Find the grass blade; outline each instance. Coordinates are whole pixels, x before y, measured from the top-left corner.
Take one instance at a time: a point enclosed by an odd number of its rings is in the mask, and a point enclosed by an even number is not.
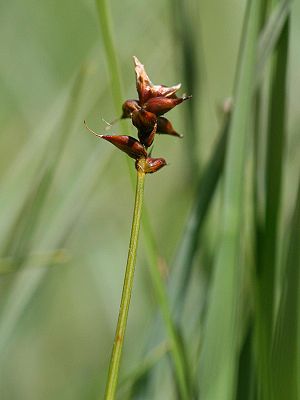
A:
[[[258,48],[258,52],[256,70],[256,84],[258,85],[264,71],[266,63],[276,44],[281,34],[283,28],[289,15],[291,6],[291,0],[283,0],[277,4],[261,34]]]
[[[245,35],[241,47],[240,64],[237,77],[235,100],[235,106],[229,130],[229,139],[225,165],[224,188],[222,222],[220,244],[216,257],[214,275],[210,297],[202,354],[200,361],[200,395],[207,400],[224,399],[232,399],[235,389],[237,354],[237,329],[236,322],[238,282],[240,237],[242,228],[243,196],[243,183],[245,171],[247,132],[248,119],[251,107],[258,30],[260,1],[253,0],[248,2],[248,8],[244,28]]]
[[[121,106],[123,102],[122,87],[119,70],[118,63],[114,42],[112,36],[111,19],[109,15],[109,10],[107,6],[106,0],[96,0],[99,21],[103,38],[103,43],[105,47],[105,51],[108,64],[109,72],[111,78],[111,82],[110,82],[113,93],[113,99],[117,115],[121,114]]]
[[[31,267],[32,259],[27,260],[26,257],[30,252],[30,244],[31,240],[36,233],[38,218],[45,204],[46,196],[52,180],[48,178],[54,175],[57,165],[56,163],[59,158],[63,147],[59,148],[65,138],[54,137],[55,145],[56,155],[51,154],[49,163],[47,167],[42,169],[42,173],[41,180],[37,182],[43,182],[43,187],[42,196],[33,197],[29,196],[29,199],[25,199],[25,204],[31,203],[36,204],[38,208],[38,216],[35,215],[35,209],[30,207],[28,211],[29,213],[25,215],[26,224],[22,225],[25,228],[19,232],[19,244],[15,249],[13,246],[16,240],[13,234],[10,235],[13,245],[7,244],[6,246],[7,250],[12,250],[12,255],[16,264],[16,258],[18,267],[26,268],[28,261]],[[23,310],[28,303],[46,271],[44,268],[31,268],[30,271],[26,271],[18,275],[13,283],[5,304],[1,313],[0,336],[0,349],[1,351],[11,336],[17,322]],[[74,83],[72,90],[69,103],[65,111],[65,121],[69,120],[70,114],[73,115],[78,105],[78,100],[82,87],[82,81],[85,73],[82,69]],[[12,234],[20,229],[18,223],[22,221],[23,216],[20,214],[15,223],[11,229]],[[40,240],[40,245],[47,241],[53,227],[52,224],[48,229],[47,233],[44,238]],[[45,251],[60,247],[58,242],[54,246],[50,244],[49,247],[45,246]],[[30,237],[27,236],[27,223],[30,223]],[[61,130],[57,132],[61,136]],[[67,131],[62,132],[67,135]],[[57,238],[61,237],[57,234]],[[21,249],[24,253],[20,253]]]
[[[228,121],[225,121],[221,137],[213,152],[211,159],[209,160],[200,177],[197,186],[197,191],[196,199],[186,223],[186,228],[182,237],[180,246],[176,256],[170,287],[176,287],[175,290],[177,299],[176,303],[178,307],[180,297],[185,298],[184,292],[187,287],[191,274],[191,269],[194,257],[197,250],[197,242],[199,237],[202,224],[211,204],[211,201],[214,195],[216,187],[223,172],[223,162],[225,155],[226,145],[225,132],[228,128]],[[255,70],[254,89],[260,84],[262,77],[261,71],[264,70],[266,64],[277,43],[278,38],[282,31],[283,27],[282,23],[286,21],[288,14],[287,12],[289,0],[285,0],[272,13],[259,39],[259,43],[257,53],[257,61]],[[265,37],[271,38],[267,41]],[[177,269],[182,271],[177,273]]]
[[[279,245],[278,246],[279,232],[279,221],[281,202],[282,173],[286,131],[285,127],[286,111],[285,97],[289,32],[289,20],[285,21],[274,56],[273,71],[271,84],[269,121],[267,145],[266,182],[265,219],[263,229],[263,242],[261,263],[257,267],[258,281],[258,288],[257,299],[258,303],[257,318],[257,335],[259,354],[258,362],[259,390],[260,395],[265,399],[272,399],[274,394],[272,389],[271,372],[271,351],[274,321],[275,307],[275,280],[278,263]]]
[[[42,238],[39,244],[41,249],[54,249],[63,247],[73,227],[86,204],[90,195],[96,184],[99,178],[99,174],[104,170],[109,157],[99,160],[99,151],[97,149],[85,164],[84,168],[73,186],[69,188],[68,194],[64,199],[56,211],[48,230]],[[3,351],[7,346],[8,341],[12,338],[17,323],[24,310],[29,303],[35,291],[48,272],[46,266],[50,263],[48,259],[43,260],[37,259],[38,267],[35,268],[34,260],[29,259],[22,271],[16,274],[16,278],[11,289],[1,313],[0,334],[0,352],[3,356]],[[60,226],[64,226],[63,231]]]
[[[287,256],[286,258],[282,289],[278,315],[275,330],[275,337],[273,349],[272,364],[272,371],[274,386],[274,400],[293,399],[299,399],[300,393],[299,375],[300,376],[299,364],[300,342],[299,340],[300,326],[300,264],[300,180],[299,179],[298,187],[298,191],[293,214],[291,220],[291,225]]]
[[[229,115],[226,115],[223,127],[219,138],[216,144],[211,157],[204,168],[198,183],[196,191],[195,202],[190,213],[175,261],[169,283],[172,305],[177,320],[179,319],[191,274],[192,270],[193,262],[198,246],[200,232],[216,189],[219,179],[222,173],[224,162],[228,132],[229,120]]]
[[[198,61],[198,53],[200,48],[199,31],[198,27],[199,21],[197,18],[197,31],[196,24],[193,23],[193,19],[197,13],[198,4],[194,2],[176,0],[170,2],[170,7],[173,14],[173,23],[175,34],[175,39],[176,47],[180,47],[181,58],[183,67],[184,79],[184,86],[188,94],[195,94],[194,100],[186,107],[185,124],[187,128],[186,143],[187,147],[188,161],[190,163],[191,175],[197,177],[196,171],[199,169],[199,155],[197,152],[199,141],[199,130],[197,127],[197,118],[199,114],[199,110],[198,105],[200,104],[201,88],[200,90],[201,72],[200,64]]]
[[[16,264],[15,268],[19,268],[24,261],[24,256],[30,252],[31,241],[34,234],[43,208],[55,174],[57,166],[63,153],[66,142],[72,130],[72,125],[78,109],[78,102],[85,74],[83,68],[75,79],[73,88],[70,94],[70,101],[67,107],[62,127],[51,137],[48,144],[43,152],[41,161],[37,169],[38,176],[30,194],[24,203],[20,211],[16,216],[15,222],[11,227],[11,231],[7,234],[6,243],[4,246],[4,256],[9,256],[13,258]]]

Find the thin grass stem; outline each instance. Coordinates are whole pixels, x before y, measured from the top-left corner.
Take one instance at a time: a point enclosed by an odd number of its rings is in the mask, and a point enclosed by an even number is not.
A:
[[[137,179],[134,209],[128,255],[123,288],[120,307],[118,320],[113,347],[110,363],[105,395],[105,400],[113,400],[115,397],[121,358],[127,322],[132,290],[135,269],[137,248],[141,217],[143,200],[144,186],[144,180],[145,176],[144,172],[138,171],[137,174]]]
[[[152,231],[150,220],[146,207],[145,206],[142,218],[142,227],[145,238],[145,245],[149,262],[149,271],[156,299],[163,317],[165,328],[171,347],[172,362],[174,367],[174,371],[181,398],[185,400],[189,399],[189,390],[188,385],[189,373],[189,369],[186,364],[183,346],[182,346],[171,314],[171,310],[164,282],[161,276],[158,266],[158,254],[155,237]],[[112,33],[112,24],[110,16],[108,4],[106,0],[96,0],[99,20],[107,59],[113,91],[113,96],[116,112],[119,112],[123,100],[122,91],[121,79],[118,66],[118,59]],[[127,164],[129,168],[130,179],[132,183],[134,178],[130,160],[127,157]],[[126,121],[121,119],[120,121],[122,129],[126,131]]]

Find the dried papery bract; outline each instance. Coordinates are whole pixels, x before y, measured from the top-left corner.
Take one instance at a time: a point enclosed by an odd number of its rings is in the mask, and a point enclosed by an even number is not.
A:
[[[146,72],[143,64],[139,61],[137,57],[133,56],[135,68],[137,93],[138,91],[140,105],[143,105],[149,98],[154,97],[169,97],[174,96],[176,92],[180,89],[181,85],[180,83],[176,85],[170,87],[163,85],[153,85]]]
[[[143,63],[142,65],[135,55],[133,58],[134,59],[136,78],[136,86],[139,97],[139,100],[142,105],[151,95],[151,87],[153,86],[144,68]]]

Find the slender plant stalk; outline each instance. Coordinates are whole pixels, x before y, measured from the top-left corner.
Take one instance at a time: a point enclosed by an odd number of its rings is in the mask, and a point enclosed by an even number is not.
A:
[[[171,310],[164,282],[160,274],[158,266],[158,253],[154,236],[152,230],[148,213],[146,207],[144,207],[142,222],[142,227],[145,238],[145,242],[146,250],[149,262],[149,271],[152,281],[156,299],[158,303],[164,322],[169,341],[171,344],[171,356],[177,383],[182,400],[189,400],[189,394],[188,381],[189,371],[184,358],[184,350],[182,346],[171,314]],[[109,69],[113,91],[113,98],[116,112],[119,113],[123,102],[122,87],[118,64],[118,59],[112,33],[112,23],[107,0],[96,0],[97,9],[106,56],[107,62]],[[130,160],[127,157],[131,182],[134,182],[134,178]],[[123,131],[126,132],[126,120],[120,120],[119,122]]]
[[[137,179],[134,209],[128,255],[121,300],[118,320],[112,353],[110,363],[105,395],[105,400],[113,400],[115,397],[122,350],[123,346],[125,333],[132,290],[136,259],[137,248],[143,200],[144,184],[145,172],[137,171]]]

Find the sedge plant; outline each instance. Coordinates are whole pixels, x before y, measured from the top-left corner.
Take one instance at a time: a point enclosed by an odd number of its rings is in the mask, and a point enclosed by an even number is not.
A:
[[[163,85],[154,85],[149,78],[142,63],[134,56],[134,62],[136,78],[136,86],[138,94],[138,100],[129,99],[123,102],[121,119],[130,118],[132,123],[137,130],[138,140],[130,136],[124,135],[105,135],[97,133],[92,130],[85,124],[88,130],[98,137],[108,141],[135,160],[135,168],[137,172],[137,177],[134,208],[128,254],[124,280],[119,313],[110,362],[105,394],[105,400],[114,400],[118,381],[118,378],[122,352],[126,328],[132,291],[136,260],[139,231],[140,230],[144,188],[145,175],[156,172],[167,164],[164,158],[153,158],[151,148],[156,134],[164,134],[182,138],[182,135],[175,131],[170,121],[166,118],[162,116],[179,104],[192,97],[184,95],[180,98],[175,93],[180,89],[181,83],[170,87]]]

